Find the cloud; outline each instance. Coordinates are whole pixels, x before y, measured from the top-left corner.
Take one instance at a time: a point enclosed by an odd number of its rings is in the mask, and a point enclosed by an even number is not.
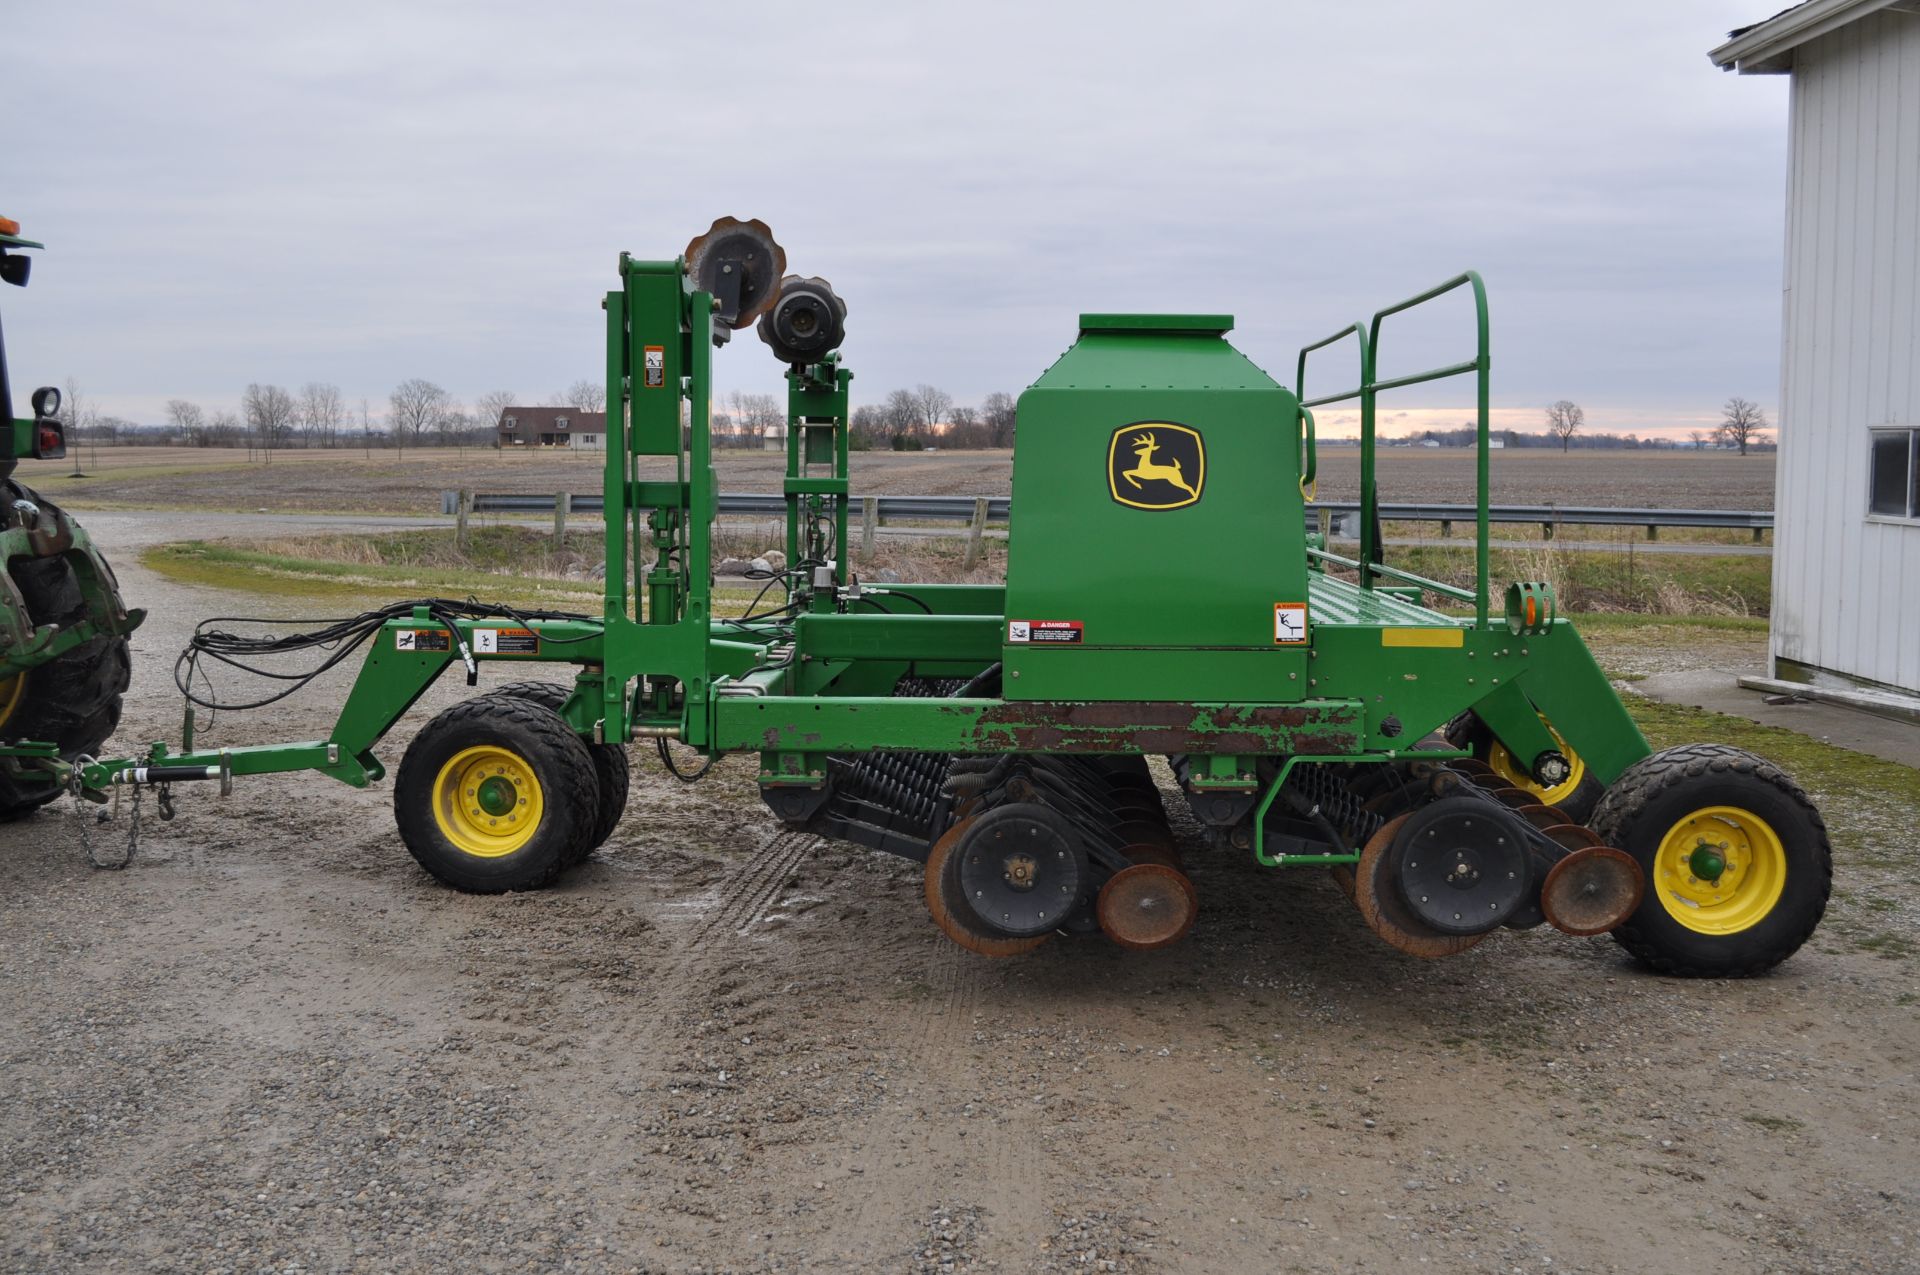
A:
[[[1638,2],[1598,10],[1515,4],[1334,6],[1089,4],[928,6],[376,5],[45,5],[9,19],[16,59],[5,80],[7,212],[51,245],[30,290],[4,297],[16,381],[80,380],[107,409],[149,420],[175,395],[232,404],[247,381],[331,380],[378,403],[398,380],[426,375],[466,398],[499,386],[537,397],[601,366],[599,302],[620,251],[666,257],[723,212],[768,220],[799,270],[829,276],[850,302],[848,353],[858,396],[925,380],[968,400],[1028,383],[1071,341],[1080,310],[1231,311],[1247,354],[1284,376],[1300,343],[1468,265],[1485,272],[1493,299],[1496,402],[1514,411],[1565,396],[1586,404],[1591,428],[1711,410],[1731,392],[1768,401],[1777,379],[1785,82],[1721,76],[1703,56],[1727,28],[1765,15],[1745,5]],[[779,369],[749,340],[721,355],[725,388],[774,389]],[[1448,358],[1459,331],[1408,327],[1396,356]],[[1450,406],[1415,394],[1395,410]]]

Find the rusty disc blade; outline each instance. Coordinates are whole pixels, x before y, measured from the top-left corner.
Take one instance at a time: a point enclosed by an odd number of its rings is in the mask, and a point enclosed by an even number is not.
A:
[[[1538,795],[1516,787],[1498,787],[1490,790],[1493,796],[1512,809],[1517,810],[1524,806],[1538,804]]]
[[[948,864],[955,859],[954,852],[973,820],[968,819],[955,823],[932,847],[925,866],[923,881],[926,906],[936,925],[955,943],[979,955],[998,958],[1019,955],[1032,951],[1050,938],[1051,933],[1027,937],[1015,937],[994,933],[987,929],[949,880]]]
[[[1187,876],[1166,864],[1138,863],[1115,874],[1100,890],[1095,911],[1102,929],[1117,945],[1133,950],[1151,950],[1171,945],[1187,935],[1197,915],[1198,894]]]
[[[1382,826],[1368,842],[1354,871],[1354,900],[1368,926],[1387,943],[1404,953],[1425,959],[1435,959],[1464,952],[1481,942],[1485,934],[1457,936],[1443,934],[1430,928],[1413,915],[1399,895],[1389,863],[1388,849],[1408,816],[1401,816]]]
[[[1569,851],[1575,851],[1603,844],[1598,836],[1585,826],[1564,822],[1541,829],[1545,835]]]
[[[1445,764],[1450,768],[1472,776],[1494,777],[1496,773],[1488,763],[1478,758],[1464,757],[1449,759]]]
[[[719,321],[734,329],[746,328],[772,307],[779,296],[780,284],[786,274],[786,255],[766,224],[758,219],[742,220],[727,215],[716,219],[709,229],[689,242],[684,254],[687,273],[698,288],[715,294],[719,287],[719,270],[738,271],[741,281],[737,310],[720,315]]]
[[[1615,929],[1634,913],[1644,896],[1645,876],[1638,862],[1629,854],[1609,846],[1589,846],[1570,853],[1549,871],[1541,888],[1540,905],[1549,924],[1572,936],[1592,936]]]
[[[1534,827],[1542,830],[1568,823],[1568,816],[1557,807],[1540,804],[1536,803],[1514,808],[1515,812],[1525,819]]]

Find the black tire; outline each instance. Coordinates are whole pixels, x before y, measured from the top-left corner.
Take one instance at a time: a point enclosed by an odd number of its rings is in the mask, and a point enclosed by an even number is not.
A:
[[[396,820],[403,841],[420,865],[440,881],[464,892],[487,894],[544,888],[574,861],[590,834],[599,801],[598,782],[585,744],[554,711],[523,699],[494,695],[469,700],[444,711],[422,728],[408,748],[397,771],[394,799]],[[442,797],[459,794],[442,790],[442,771],[465,750],[483,747],[504,751],[537,782],[540,802],[532,834],[503,854],[472,853],[452,840],[443,821],[457,817],[439,808]]]
[[[1632,854],[1648,877],[1646,896],[1631,918],[1612,934],[1638,960],[1660,973],[1685,977],[1748,977],[1769,971],[1803,946],[1822,919],[1831,892],[1832,856],[1827,831],[1819,814],[1802,789],[1777,766],[1751,754],[1725,745],[1699,744],[1666,749],[1631,766],[1605,794],[1591,825],[1604,842]],[[1656,861],[1661,842],[1691,813],[1715,806],[1735,807],[1764,821],[1780,842],[1785,878],[1778,900],[1762,915],[1737,932],[1708,934],[1680,923],[1662,897],[1660,866]]]
[[[1563,811],[1574,824],[1588,824],[1607,788],[1592,771],[1586,769],[1572,789],[1549,801],[1548,790],[1528,776],[1508,768],[1500,771],[1517,786],[1540,797],[1541,804],[1552,805]],[[1491,730],[1470,711],[1461,714],[1448,723],[1443,734],[1452,747],[1471,751],[1474,757],[1490,764],[1494,742]],[[1576,757],[1570,746],[1565,746],[1565,755],[1573,761]]]
[[[630,762],[624,745],[586,743],[599,782],[600,800],[591,837],[578,855],[582,861],[603,843],[623,816],[630,790]],[[539,704],[558,713],[572,693],[572,688],[564,684],[535,681],[522,681],[508,684],[488,692],[489,695],[516,698]]]
[[[97,756],[120,722],[123,696],[130,683],[130,655],[126,637],[101,635],[24,674],[18,698],[0,726],[0,741],[38,740],[55,742],[63,759],[70,761],[81,755]],[[5,565],[26,606],[32,625],[69,625],[85,618],[87,607],[71,563],[62,555],[44,558],[20,556]],[[0,822],[19,818],[57,798],[63,790],[51,783],[0,775]],[[53,505],[22,486],[7,484],[25,498],[49,509]],[[117,583],[108,578],[107,584],[117,592]]]

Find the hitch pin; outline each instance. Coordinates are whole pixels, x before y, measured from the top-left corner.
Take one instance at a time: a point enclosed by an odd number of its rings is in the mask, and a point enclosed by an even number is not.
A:
[[[222,778],[222,766],[156,765],[152,766],[137,766],[113,772],[110,781],[113,785],[137,785],[216,779]]]

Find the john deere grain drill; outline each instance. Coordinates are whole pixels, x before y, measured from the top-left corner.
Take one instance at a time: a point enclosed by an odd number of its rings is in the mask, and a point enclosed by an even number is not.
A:
[[[1543,581],[1493,586],[1487,561],[1488,324],[1482,281],[1466,273],[1303,350],[1289,389],[1232,346],[1227,315],[1082,314],[1073,346],[1019,398],[1006,586],[861,583],[848,559],[848,371],[838,356],[848,309],[823,280],[786,274],[786,256],[761,223],[723,219],[675,259],[621,259],[607,321],[606,591],[600,615],[566,615],[429,599],[344,619],[307,637],[313,644],[367,643],[366,665],[330,737],[305,743],[145,756],[85,768],[83,788],[312,767],[354,785],[381,778],[378,742],[425,688],[450,666],[558,663],[574,667],[570,683],[517,682],[447,710],[421,727],[399,763],[394,797],[402,838],[425,870],[459,889],[488,892],[542,887],[591,852],[617,823],[627,798],[627,743],[759,756],[763,798],[785,824],[923,862],[926,904],[940,930],[976,953],[1012,956],[1061,936],[1097,934],[1142,950],[1177,942],[1201,912],[1183,862],[1195,855],[1251,855],[1263,866],[1333,868],[1371,929],[1397,948],[1426,958],[1461,952],[1499,930],[1548,924],[1575,936],[1609,932],[1659,970],[1742,975],[1772,967],[1802,944],[1822,915],[1832,870],[1825,830],[1802,791],[1771,763],[1717,744],[1652,753]],[[710,536],[716,493],[708,436],[715,348],[754,322],[788,372],[787,562],[773,599],[739,619],[713,615]],[[1473,588],[1421,578],[1382,561],[1374,470],[1375,398],[1383,390],[1459,374],[1477,379],[1479,503]],[[1313,406],[1348,398],[1359,402],[1363,509],[1358,556],[1337,556],[1304,529],[1316,458]],[[1459,364],[1386,380],[1374,371],[1387,319],[1459,289],[1477,308],[1475,355]],[[202,655],[237,664],[300,644],[224,631],[197,636],[182,687]],[[1308,355],[1351,341],[1360,383],[1333,395],[1306,396]],[[1184,802],[1204,837],[1175,838],[1164,802]],[[641,479],[644,457],[667,458],[673,478]]]

